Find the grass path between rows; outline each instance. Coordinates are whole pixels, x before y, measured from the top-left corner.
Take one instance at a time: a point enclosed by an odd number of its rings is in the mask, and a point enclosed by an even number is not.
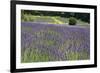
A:
[[[55,23],[59,24],[63,24],[63,22],[59,20],[54,17],[51,18],[55,21]]]

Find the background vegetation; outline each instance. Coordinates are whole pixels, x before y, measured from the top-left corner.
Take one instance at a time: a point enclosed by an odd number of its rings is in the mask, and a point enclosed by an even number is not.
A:
[[[77,24],[81,25],[84,24],[89,24],[90,22],[90,14],[88,13],[83,13],[69,12],[61,12],[47,11],[41,11],[27,10],[22,10],[21,13],[22,14],[21,19],[24,23],[25,21],[29,22],[27,21],[32,22],[43,22],[55,24],[62,24],[69,23],[69,19],[70,17],[74,17],[75,20],[77,20]]]

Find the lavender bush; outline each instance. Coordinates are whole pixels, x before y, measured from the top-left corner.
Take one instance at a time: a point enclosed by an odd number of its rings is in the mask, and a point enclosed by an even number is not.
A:
[[[22,22],[21,25],[21,60],[22,64],[24,61],[25,63],[30,62],[38,62],[55,61],[63,61],[68,60],[66,61],[73,60],[86,60],[90,58],[90,29],[89,27],[73,26],[61,26],[53,24],[46,24],[38,23],[26,22]]]

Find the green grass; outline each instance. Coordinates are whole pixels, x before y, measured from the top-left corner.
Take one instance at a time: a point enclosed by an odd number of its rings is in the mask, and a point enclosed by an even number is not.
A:
[[[66,53],[67,60],[82,60],[80,59],[85,60],[89,59],[88,53],[81,51],[83,52],[66,52]]]
[[[49,55],[50,54],[44,53],[40,53],[39,50],[35,49],[31,49],[27,48],[24,52],[22,52],[21,58],[21,62],[24,63],[38,62],[46,62],[52,60],[50,61],[54,61],[56,59],[54,57]],[[71,60],[69,61],[74,60],[82,60],[80,59],[84,60],[89,59],[88,53],[81,51],[83,52],[75,52],[69,51],[71,52],[66,52],[66,60]]]
[[[77,20],[77,23],[81,25],[85,24],[83,25],[90,25],[86,22],[84,22],[80,20]]]
[[[41,53],[36,49],[31,49],[27,48],[24,52],[22,52],[21,58],[21,62],[24,63],[38,62],[43,62],[47,61],[54,60],[54,58],[46,53]]]
[[[24,22],[38,22],[43,23],[41,22],[52,24],[68,24],[69,22],[69,18],[62,17],[58,16],[43,16],[35,15],[27,14],[23,14],[21,18],[21,21]],[[77,24],[82,25],[87,25],[89,24],[78,19],[77,20]]]

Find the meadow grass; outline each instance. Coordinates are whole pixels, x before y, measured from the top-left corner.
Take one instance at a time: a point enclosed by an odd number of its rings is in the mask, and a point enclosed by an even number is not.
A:
[[[44,21],[44,23],[57,24],[68,24],[69,22],[69,18],[62,17],[58,16],[43,16],[35,15],[27,14],[23,14],[21,20],[23,22],[38,22],[43,23]],[[79,19],[77,19],[77,24],[80,25],[90,25],[88,23],[84,22]]]
[[[43,54],[39,53],[39,51],[33,49],[29,50],[31,49],[27,49],[22,53],[21,58],[21,62],[24,63],[38,62],[46,62],[51,60],[52,61],[56,60],[55,59],[55,57],[53,56],[51,56],[47,53],[41,53]],[[66,59],[64,59],[68,61],[77,60],[82,60],[80,59],[84,60],[89,59],[89,57],[88,53],[81,51],[83,52],[67,52],[65,56],[66,56]]]
[[[22,63],[35,62],[39,62],[50,61],[48,60],[52,58],[53,59],[52,57],[51,57],[47,54],[46,53],[42,54],[37,51],[38,50],[30,49],[26,49],[22,54],[21,58],[22,57],[21,63],[22,61]]]

